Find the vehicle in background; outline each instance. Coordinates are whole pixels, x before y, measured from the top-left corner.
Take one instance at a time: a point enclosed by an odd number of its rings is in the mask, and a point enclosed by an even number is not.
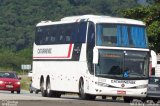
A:
[[[157,55],[155,51],[151,50],[150,53],[151,54],[150,61],[150,65],[149,69],[150,67],[149,74],[150,76],[155,75],[155,68],[157,65]]]
[[[149,79],[148,89],[147,94],[147,98],[145,99],[153,100],[156,104],[158,101],[159,99],[160,101],[160,77],[151,76]]]
[[[22,78],[18,78],[18,77],[15,72],[0,72],[0,90],[4,90],[11,91],[11,93],[14,93],[15,90],[17,93],[18,94],[20,94],[21,88],[20,79]]]
[[[150,61],[151,65],[150,63],[150,68],[149,75],[151,76],[160,77],[160,54],[157,54],[155,51],[151,50],[151,56]]]
[[[31,93],[35,92],[35,94],[37,94],[41,91],[37,89],[32,86],[32,80],[29,86],[29,92]]]
[[[157,64],[155,68],[155,75],[156,77],[160,77],[160,54],[158,52],[157,57]]]
[[[32,71],[29,71],[28,73],[28,77],[32,77],[32,73],[33,75]]]

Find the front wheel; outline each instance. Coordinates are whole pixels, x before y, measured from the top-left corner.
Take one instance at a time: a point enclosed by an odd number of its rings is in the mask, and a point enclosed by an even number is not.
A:
[[[97,97],[96,96],[88,94],[87,95],[84,91],[84,81],[81,79],[79,83],[79,97],[84,100],[93,100]]]

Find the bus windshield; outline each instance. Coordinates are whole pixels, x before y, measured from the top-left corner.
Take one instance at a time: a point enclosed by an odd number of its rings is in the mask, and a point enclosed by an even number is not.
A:
[[[148,44],[146,43],[148,43],[145,30],[145,26],[136,25],[120,24],[115,24],[99,23],[101,24],[97,24],[96,29],[97,40],[96,43],[97,46],[105,46],[120,47],[124,47],[141,48],[148,48]]]
[[[116,78],[114,77],[123,78],[147,78],[148,76],[148,57],[148,52],[129,51],[128,51],[118,50],[99,50],[99,62],[96,66],[95,76],[106,77],[111,77]]]

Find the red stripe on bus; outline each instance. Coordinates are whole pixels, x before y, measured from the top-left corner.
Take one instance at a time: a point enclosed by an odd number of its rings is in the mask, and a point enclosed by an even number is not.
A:
[[[67,58],[69,58],[71,54],[72,44],[70,44],[68,54]]]
[[[32,58],[70,58],[72,48],[72,44],[70,44],[69,47],[68,51],[68,55],[66,56],[47,56],[45,57],[46,56],[36,57],[36,56]]]

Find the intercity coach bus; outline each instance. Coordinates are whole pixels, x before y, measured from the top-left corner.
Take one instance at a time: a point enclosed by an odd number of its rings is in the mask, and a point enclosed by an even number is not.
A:
[[[42,21],[36,25],[35,40],[33,48],[33,67],[32,86],[37,89],[41,90],[43,96],[54,97],[58,97],[67,92],[80,94],[79,95],[81,99],[94,99],[98,96],[114,96],[112,97],[122,96],[125,102],[129,102],[135,98],[142,98],[146,97],[147,87],[148,83],[149,69],[149,60],[150,56],[145,26],[143,22],[136,20],[123,18],[119,18],[108,16],[86,15],[76,16],[67,17],[63,18],[59,21],[54,22],[50,21]]]

